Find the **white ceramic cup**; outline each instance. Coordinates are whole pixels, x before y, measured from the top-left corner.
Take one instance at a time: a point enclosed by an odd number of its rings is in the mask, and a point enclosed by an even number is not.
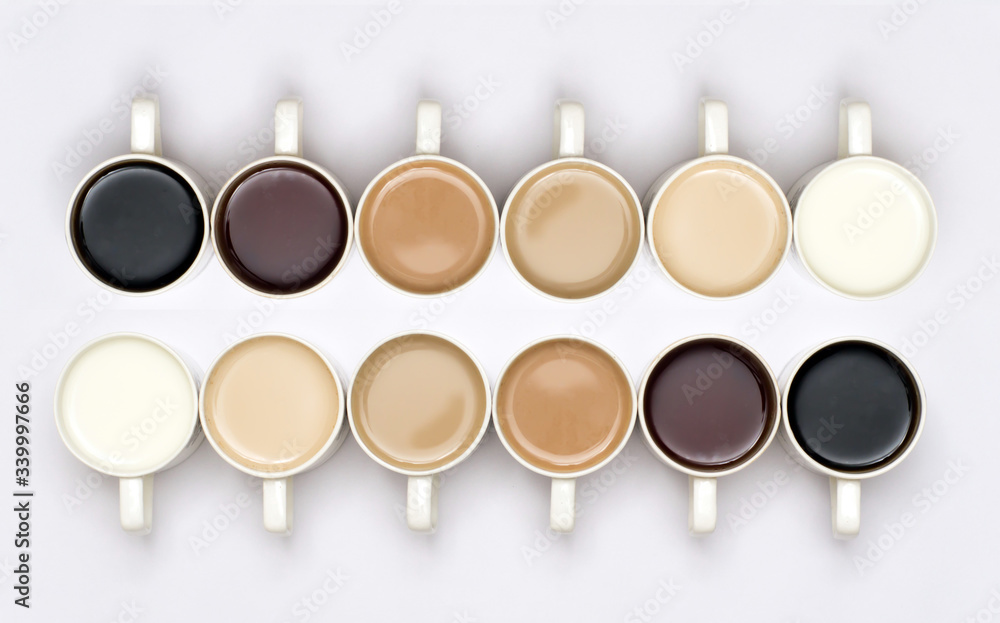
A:
[[[374,347],[363,357],[354,377],[347,399],[348,420],[355,439],[368,456],[380,465],[407,477],[407,491],[406,518],[408,527],[412,530],[422,532],[433,532],[436,528],[438,513],[439,474],[455,467],[470,456],[479,446],[487,431],[491,418],[492,399],[489,381],[483,368],[470,351],[454,340],[436,332],[422,331],[400,333],[384,340]],[[475,438],[467,448],[447,463],[427,469],[410,469],[388,462],[379,448],[373,448],[371,443],[359,431],[358,414],[354,408],[354,401],[362,373],[370,359],[388,344],[398,343],[410,337],[430,336],[442,340],[462,353],[473,363],[478,372],[485,396],[484,408]],[[378,365],[385,365],[392,362],[383,362]]]
[[[724,101],[703,97],[699,102],[698,123],[698,157],[673,166],[662,174],[651,186],[644,199],[646,214],[646,239],[654,261],[663,273],[680,289],[702,298],[713,300],[727,300],[745,296],[761,288],[773,278],[787,257],[792,241],[792,217],[788,202],[779,185],[762,169],[752,162],[729,154],[728,108]],[[755,284],[730,294],[709,294],[681,281],[665,264],[658,251],[655,235],[658,212],[657,208],[661,198],[693,169],[710,169],[716,167],[725,168],[732,178],[732,186],[739,184],[756,184],[777,201],[780,214],[774,215],[785,223],[784,232],[776,242],[779,246],[779,254],[775,258],[770,254],[765,258],[771,266],[761,266],[761,271],[768,270]],[[737,167],[746,172],[742,177],[736,177],[734,172],[728,171],[729,167]]]
[[[500,222],[499,213],[494,197],[485,183],[473,170],[458,161],[440,155],[442,131],[442,114],[440,102],[432,100],[420,100],[417,105],[416,124],[416,150],[414,155],[395,162],[384,169],[369,183],[359,201],[354,219],[356,243],[362,259],[369,271],[384,284],[400,293],[419,298],[425,298],[441,296],[462,290],[478,278],[486,269],[495,252],[498,243]],[[387,175],[395,174],[408,167],[416,168],[425,163],[438,163],[458,169],[478,185],[482,195],[488,198],[489,207],[492,215],[494,236],[485,260],[475,273],[462,281],[456,282],[447,290],[430,294],[404,288],[388,279],[374,267],[366,249],[362,233],[362,225],[370,196]]]
[[[251,162],[232,175],[220,189],[211,210],[212,244],[224,270],[233,280],[245,289],[259,295],[276,299],[286,299],[300,297],[322,288],[338,274],[348,260],[353,242],[353,221],[350,198],[345,186],[329,170],[303,157],[303,102],[298,97],[278,100],[275,109],[275,155]],[[251,174],[281,165],[287,165],[307,170],[324,180],[336,194],[343,208],[346,230],[343,235],[344,245],[342,255],[332,270],[320,281],[310,287],[288,293],[269,292],[246,282],[228,263],[227,256],[221,249],[225,243],[220,240],[224,228],[221,221],[230,196]]]
[[[179,354],[158,340],[141,334],[124,332],[105,335],[88,343],[73,355],[65,366],[56,385],[54,406],[55,420],[60,437],[73,455],[95,471],[119,479],[121,528],[134,534],[149,534],[152,523],[153,475],[178,464],[193,453],[204,439],[198,417],[198,386],[194,374]]]
[[[262,333],[253,335],[232,344],[215,359],[206,374],[199,399],[202,425],[209,443],[226,462],[245,473],[262,479],[264,528],[269,532],[287,536],[291,534],[293,526],[293,476],[316,468],[332,457],[342,444],[348,433],[348,428],[345,424],[345,393],[336,368],[315,346],[302,339],[284,333]],[[296,467],[282,471],[266,471],[255,469],[236,459],[227,452],[213,433],[208,421],[211,409],[206,405],[207,391],[211,384],[219,382],[217,368],[229,352],[252,340],[272,337],[286,339],[296,342],[310,350],[323,361],[334,381],[339,402],[339,409],[334,427],[317,452]]]
[[[838,159],[810,170],[793,185],[788,194],[794,217],[794,242],[798,257],[807,273],[829,290],[844,297],[860,300],[874,300],[890,296],[906,288],[917,279],[930,261],[937,238],[937,219],[933,202],[925,186],[913,173],[897,163],[872,155],[872,127],[870,106],[863,100],[844,99],[840,104]]]
[[[781,420],[780,403],[781,393],[774,373],[759,353],[743,342],[727,336],[712,334],[701,334],[678,340],[659,353],[647,368],[639,389],[639,420],[647,447],[662,463],[689,476],[689,530],[692,535],[705,535],[715,531],[717,520],[717,479],[740,471],[762,456],[778,432]],[[653,373],[663,359],[683,347],[699,341],[711,341],[727,344],[727,350],[751,360],[751,364],[764,377],[757,380],[763,383],[762,390],[768,392],[771,412],[761,437],[753,446],[750,451],[721,469],[700,469],[679,461],[667,454],[654,439],[645,413],[645,400],[648,384]],[[710,370],[705,378],[712,379]],[[726,374],[725,370],[720,367],[720,374]],[[705,391],[713,391],[710,385]]]
[[[533,341],[518,351],[505,365],[497,379],[493,396],[493,420],[498,436],[510,455],[526,468],[551,480],[550,513],[550,528],[554,531],[564,533],[572,532],[575,526],[576,504],[576,480],[602,468],[614,460],[626,445],[633,431],[636,417],[636,397],[635,388],[630,375],[622,362],[610,350],[590,339],[573,335],[556,335]],[[572,471],[554,471],[541,466],[531,457],[524,456],[515,449],[501,421],[499,402],[504,386],[505,377],[520,357],[537,346],[561,340],[575,341],[595,349],[603,354],[614,366],[627,382],[631,403],[629,420],[622,438],[602,460],[585,468]]]
[[[633,189],[621,175],[605,165],[585,157],[584,110],[582,103],[568,100],[557,100],[554,114],[553,160],[534,168],[523,176],[508,195],[500,220],[500,239],[506,261],[520,281],[534,291],[550,299],[565,302],[582,302],[604,295],[626,279],[635,267],[640,255],[645,224],[641,204]],[[619,273],[615,282],[605,282],[600,290],[592,293],[570,294],[567,283],[539,285],[524,275],[527,270],[536,270],[525,258],[520,259],[511,250],[512,241],[508,231],[513,217],[515,227],[519,227],[517,219],[532,221],[537,217],[531,211],[542,213],[548,209],[547,200],[557,198],[563,193],[568,169],[595,171],[617,187],[616,191],[627,205],[623,208],[628,212],[624,220],[631,222],[638,235],[634,249],[621,259],[620,266],[604,268]],[[558,178],[553,188],[542,193],[543,200],[532,206],[527,215],[511,216],[523,190],[538,182],[544,175]],[[541,264],[552,264],[554,257],[542,260],[536,258],[534,262]],[[622,249],[629,246],[631,241],[623,241]],[[627,230],[624,235],[628,237],[632,232]]]
[[[132,296],[146,296],[164,292],[191,278],[203,270],[209,262],[211,254],[209,212],[212,197],[208,186],[201,176],[188,166],[175,160],[170,160],[162,157],[159,104],[155,94],[134,98],[131,105],[131,128],[130,149],[131,153],[106,160],[87,173],[75,189],[70,200],[65,222],[65,236],[72,257],[79,268],[94,282],[112,292]],[[78,204],[94,182],[110,171],[133,163],[157,165],[167,169],[181,178],[190,188],[197,201],[197,205],[189,207],[191,211],[190,218],[199,219],[203,222],[203,233],[198,253],[186,271],[168,284],[152,290],[136,291],[110,283],[96,276],[87,266],[82,258],[73,233],[77,214]],[[120,279],[127,280],[127,274]]]
[[[784,379],[784,389],[782,397],[782,423],[778,439],[789,455],[801,465],[814,472],[828,477],[830,482],[832,531],[835,538],[848,539],[856,537],[860,530],[861,516],[861,481],[880,475],[899,465],[910,453],[918,441],[923,429],[926,412],[926,397],[923,385],[913,366],[898,352],[887,344],[866,337],[850,336],[827,341],[809,350],[792,362],[782,375]],[[792,385],[802,366],[820,351],[830,346],[852,342],[874,346],[895,358],[909,376],[916,393],[916,423],[904,446],[891,461],[879,467],[865,471],[843,471],[826,466],[809,455],[794,434],[790,422],[788,401]]]

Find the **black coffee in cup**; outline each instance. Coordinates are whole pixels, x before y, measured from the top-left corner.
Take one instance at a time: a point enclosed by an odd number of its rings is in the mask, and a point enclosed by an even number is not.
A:
[[[811,355],[801,366],[795,375],[788,393],[788,421],[797,442],[808,455],[823,466],[845,472],[864,472],[874,470],[890,463],[906,450],[917,433],[922,406],[917,382],[898,356],[870,342],[848,341],[831,344]]]
[[[192,185],[173,169],[153,161],[127,161],[110,166],[94,175],[80,192],[73,206],[69,224],[71,242],[82,264],[97,279],[110,287],[130,293],[150,292],[166,287],[183,276],[196,262],[205,239],[205,221],[199,197]]]

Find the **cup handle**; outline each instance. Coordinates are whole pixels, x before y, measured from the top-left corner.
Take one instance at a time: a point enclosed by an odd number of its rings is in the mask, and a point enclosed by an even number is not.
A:
[[[419,100],[417,107],[416,130],[416,155],[440,155],[440,150],[442,119],[442,112],[440,103],[433,100]]]
[[[839,123],[838,159],[851,156],[872,154],[872,131],[871,112],[869,104],[865,100],[848,98],[842,100],[840,104]]]
[[[699,102],[699,115],[698,119],[699,135],[699,156],[728,153],[728,109],[725,101],[709,98],[701,98]]]
[[[569,533],[573,531],[575,524],[575,479],[569,478],[552,478],[550,513],[550,527],[554,532]]]
[[[406,513],[407,525],[411,530],[421,532],[433,532],[436,527],[438,508],[438,497],[439,477],[437,473],[429,476],[415,476],[409,477],[407,485],[407,502]]]
[[[263,514],[265,530],[285,536],[291,535],[293,520],[293,482],[291,477],[285,478],[269,478],[263,480]]]
[[[128,532],[139,535],[149,534],[152,526],[152,510],[153,474],[143,476],[119,479],[120,489],[120,516],[122,528]]]
[[[689,476],[689,530],[692,535],[705,535],[715,531],[717,520],[717,479],[694,476]]]
[[[133,99],[131,109],[131,152],[135,154],[144,154],[158,156],[162,156],[158,98],[154,96],[138,97]]]
[[[287,156],[302,157],[303,153],[302,147],[303,137],[302,121],[303,115],[303,104],[300,98],[290,98],[277,101],[275,112],[275,156]]]
[[[833,534],[836,539],[851,539],[858,535],[860,528],[861,481],[854,479],[846,479],[831,477],[830,481]]]
[[[584,139],[585,120],[584,109],[581,103],[570,100],[558,100],[556,103],[554,117],[555,121],[554,146],[554,157],[558,158],[569,157],[584,157]]]

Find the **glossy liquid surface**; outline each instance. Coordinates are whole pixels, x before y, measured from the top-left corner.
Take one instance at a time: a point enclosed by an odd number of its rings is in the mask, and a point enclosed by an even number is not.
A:
[[[865,471],[877,468],[889,462],[903,450],[916,430],[919,396],[911,375],[893,355],[876,346],[858,341],[831,345],[814,354],[798,371],[789,390],[788,405],[789,423],[798,443],[811,457],[824,466],[845,471]]]
[[[348,215],[339,193],[327,180],[314,171],[298,165],[269,163],[246,175],[229,189],[221,201],[219,213],[215,217],[216,237],[221,258],[240,281],[259,291],[279,295],[303,292],[321,283],[336,269],[347,247]]]
[[[149,474],[177,455],[187,444],[198,417],[196,391],[185,366],[169,351],[158,344],[138,337],[125,335],[108,338],[91,345],[75,359],[65,373],[59,399],[59,412],[62,428],[78,451],[92,464],[108,466],[114,473],[133,476]]]
[[[99,175],[82,193],[74,209],[71,231],[74,246],[84,265],[99,280],[117,289],[139,293],[160,289],[179,279],[195,262],[201,249],[205,235],[204,212],[192,187],[175,172],[159,164],[142,162],[118,165]]]
[[[597,295],[611,288],[628,272],[638,252],[642,236],[641,216],[628,190],[617,178],[602,169],[585,163],[555,161],[530,177],[522,186],[510,203],[505,228],[507,252],[512,262],[524,279],[543,292],[560,298],[579,299]]]
[[[685,287],[705,296],[721,297],[734,296],[750,291],[766,280],[778,269],[786,248],[789,224],[782,199],[762,176],[751,168],[736,163],[716,161],[696,165],[681,173],[661,195],[654,212],[652,230],[653,250],[672,277]]]
[[[335,378],[322,358],[310,348],[294,340],[280,336],[262,336],[239,343],[223,355],[206,381],[204,409],[207,428],[226,455],[249,468],[266,472],[278,472],[293,469],[307,462],[320,452],[336,428],[342,408]]]
[[[367,447],[384,461],[398,468],[414,471],[430,470],[444,466],[463,455],[472,446],[490,415],[489,394],[478,367],[466,353],[448,341],[432,334],[404,335],[383,344],[361,365],[352,390],[352,415],[355,429]]]
[[[643,410],[647,428],[657,446],[674,461],[691,469],[712,471],[732,468],[753,456],[776,420],[778,399],[765,368],[752,354],[731,343],[716,339],[702,339],[684,344],[671,351],[655,365],[646,383],[643,398]]]
[[[437,294],[462,286],[474,277],[490,259],[496,234],[495,210],[488,195],[476,180],[461,168],[449,163],[427,160],[404,164],[391,170],[378,180],[367,195],[358,224],[359,243],[371,267],[384,279],[398,288],[417,294]]]
[[[537,467],[551,472],[566,473],[586,469],[598,464],[613,454],[630,432],[635,402],[630,383],[615,361],[605,352],[589,343],[577,340],[557,338],[536,344],[520,355],[510,364],[497,388],[497,422],[511,448],[526,461]]]

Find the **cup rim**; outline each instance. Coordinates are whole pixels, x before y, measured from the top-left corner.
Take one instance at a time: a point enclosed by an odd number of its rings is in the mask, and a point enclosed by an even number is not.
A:
[[[927,410],[925,388],[913,365],[898,351],[882,341],[867,337],[852,335],[827,340],[808,350],[796,360],[790,371],[781,395],[781,427],[786,441],[795,452],[796,458],[814,472],[834,478],[849,480],[864,480],[885,473],[899,464],[907,457],[916,445],[923,431]],[[917,392],[920,407],[917,416],[917,425],[907,446],[890,462],[876,469],[858,472],[841,471],[821,464],[804,450],[791,429],[788,405],[789,394],[793,382],[800,369],[813,355],[832,345],[852,342],[864,343],[882,349],[892,355],[900,362],[910,375]]]
[[[639,261],[643,245],[643,236],[646,226],[646,220],[641,201],[633,188],[623,176],[613,169],[597,161],[580,156],[569,156],[551,159],[533,168],[523,175],[508,194],[500,218],[500,245],[507,264],[520,282],[536,293],[550,300],[565,303],[582,303],[594,300],[607,295],[624,282],[634,270]],[[509,253],[509,245],[507,241],[506,226],[514,198],[530,179],[544,170],[562,164],[572,164],[592,166],[601,170],[613,177],[627,190],[627,196],[635,210],[639,240],[631,261],[627,268],[615,282],[599,292],[586,297],[576,298],[566,298],[545,291],[532,284],[520,271]]]
[[[64,225],[64,234],[72,257],[75,263],[91,281],[114,293],[134,297],[143,297],[163,293],[182,283],[197,272],[211,244],[211,224],[207,197],[199,180],[194,177],[188,167],[181,162],[150,154],[128,153],[105,160],[90,170],[76,186],[70,198]],[[74,217],[77,206],[85,190],[110,168],[131,162],[140,163],[152,163],[164,167],[181,177],[197,197],[203,224],[202,238],[197,255],[186,270],[173,281],[159,288],[141,292],[131,291],[113,286],[99,279],[90,271],[81,258],[74,242],[73,231]]]
[[[342,270],[350,255],[354,237],[354,220],[349,195],[341,182],[326,168],[312,161],[298,156],[286,155],[276,155],[259,159],[247,164],[233,174],[220,188],[215,197],[210,214],[212,246],[224,271],[232,280],[251,293],[273,299],[292,299],[304,296],[320,289],[325,286]],[[331,271],[319,283],[301,291],[290,293],[272,293],[259,290],[240,279],[230,267],[220,249],[221,245],[218,239],[219,229],[215,225],[223,206],[224,201],[228,204],[227,196],[233,187],[243,182],[242,178],[254,169],[265,168],[280,164],[293,165],[310,170],[325,179],[335,191],[341,201],[345,215],[346,229],[344,236],[344,250],[340,259]]]
[[[337,441],[344,426],[345,414],[345,396],[342,383],[336,369],[329,359],[313,344],[301,338],[282,332],[254,333],[229,345],[215,357],[206,371],[199,396],[199,417],[206,438],[218,455],[235,468],[249,475],[264,479],[276,479],[287,478],[307,471],[317,466],[325,460],[330,449]],[[334,380],[340,404],[335,425],[322,447],[306,461],[291,469],[270,472],[254,469],[236,460],[221,448],[207,422],[206,397],[208,385],[219,363],[234,349],[247,342],[264,338],[283,338],[296,342],[312,351],[326,366]]]
[[[637,397],[635,385],[631,375],[621,360],[611,350],[592,339],[572,334],[556,334],[536,339],[525,345],[509,358],[502,368],[495,384],[496,389],[493,393],[492,408],[492,420],[498,436],[508,453],[523,466],[536,473],[552,479],[575,479],[588,475],[601,469],[613,461],[625,448],[633,433],[637,416]],[[629,422],[622,440],[608,456],[598,463],[585,469],[568,472],[555,472],[536,466],[514,450],[507,439],[499,420],[498,400],[502,383],[511,365],[523,354],[536,346],[548,341],[573,340],[586,343],[605,353],[616,364],[626,380],[630,389],[631,411]]]
[[[899,293],[911,286],[924,272],[929,264],[937,244],[938,230],[937,211],[929,191],[919,178],[900,164],[888,159],[872,155],[856,155],[837,159],[819,166],[815,173],[809,172],[804,176],[812,175],[811,179],[803,186],[795,201],[795,214],[799,213],[802,207],[802,200],[816,181],[835,167],[845,166],[862,161],[873,163],[898,175],[919,190],[929,221],[931,232],[923,259],[907,279],[899,283],[891,289],[870,295],[860,295],[837,288],[820,277],[810,264],[802,250],[799,224],[802,220],[796,217],[793,221],[793,241],[798,257],[808,274],[828,291],[848,299],[862,301],[872,301],[884,299]]]
[[[97,472],[116,478],[134,478],[157,473],[171,467],[173,462],[188,449],[201,421],[200,414],[199,388],[191,369],[177,351],[158,339],[142,333],[127,331],[119,331],[106,334],[90,340],[78,349],[65,364],[58,378],[54,392],[53,409],[57,431],[65,447],[81,462]],[[194,404],[190,405],[194,412],[189,431],[184,441],[168,457],[153,468],[136,472],[114,469],[110,463],[102,465],[93,461],[78,448],[75,440],[65,428],[63,420],[66,416],[61,407],[61,400],[68,375],[80,358],[93,348],[105,342],[123,338],[131,338],[141,340],[159,347],[176,361],[184,372],[194,397]]]
[[[712,333],[703,333],[682,338],[673,342],[658,353],[647,367],[638,391],[638,402],[639,420],[646,445],[661,462],[676,470],[691,476],[705,478],[717,478],[739,472],[761,457],[771,445],[779,430],[782,418],[781,404],[782,394],[776,375],[771,367],[759,352],[743,341],[727,335]],[[668,455],[654,442],[645,417],[644,400],[647,385],[653,371],[662,359],[675,350],[690,343],[705,340],[716,340],[729,343],[752,355],[762,367],[765,372],[774,397],[773,416],[766,432],[766,438],[757,451],[733,467],[722,470],[703,470],[695,469],[674,460]]]
[[[716,301],[726,301],[745,297],[763,288],[776,276],[785,263],[793,244],[793,233],[794,223],[789,202],[783,190],[765,170],[751,161],[729,154],[710,154],[679,163],[664,181],[659,183],[649,202],[646,224],[646,236],[647,246],[655,263],[663,274],[676,286],[687,293],[705,300]],[[768,184],[780,201],[780,207],[784,214],[786,226],[786,233],[781,255],[772,271],[760,282],[749,290],[726,296],[713,296],[692,289],[680,282],[665,266],[656,250],[653,227],[657,206],[664,193],[684,173],[696,166],[712,162],[728,162],[749,168]]]
[[[379,342],[362,357],[355,371],[347,396],[347,418],[353,437],[365,453],[377,463],[397,473],[412,477],[428,476],[446,471],[453,468],[469,457],[480,445],[485,436],[491,421],[493,398],[488,376],[479,361],[464,345],[442,333],[428,330],[398,332],[389,336]],[[370,357],[385,345],[395,340],[410,336],[432,336],[443,340],[458,348],[462,352],[473,362],[480,375],[486,394],[486,408],[482,422],[473,443],[453,460],[442,466],[430,469],[416,470],[402,468],[391,464],[380,457],[365,443],[358,431],[352,403],[356,384],[362,369]]]
[[[466,173],[482,190],[488,198],[493,218],[494,234],[486,259],[476,272],[464,282],[450,289],[437,293],[423,293],[407,290],[389,281],[376,270],[370,262],[361,237],[360,224],[354,227],[355,241],[363,262],[371,274],[391,289],[402,294],[420,299],[432,299],[456,293],[468,287],[484,273],[490,264],[497,248],[500,235],[500,218],[497,203],[492,193],[484,181],[468,166],[456,160],[436,154],[417,154],[399,160],[382,169],[369,183],[359,199],[354,218],[356,223],[361,223],[361,217],[365,210],[366,202],[373,189],[386,175],[399,168],[416,162],[438,162],[452,165]]]

